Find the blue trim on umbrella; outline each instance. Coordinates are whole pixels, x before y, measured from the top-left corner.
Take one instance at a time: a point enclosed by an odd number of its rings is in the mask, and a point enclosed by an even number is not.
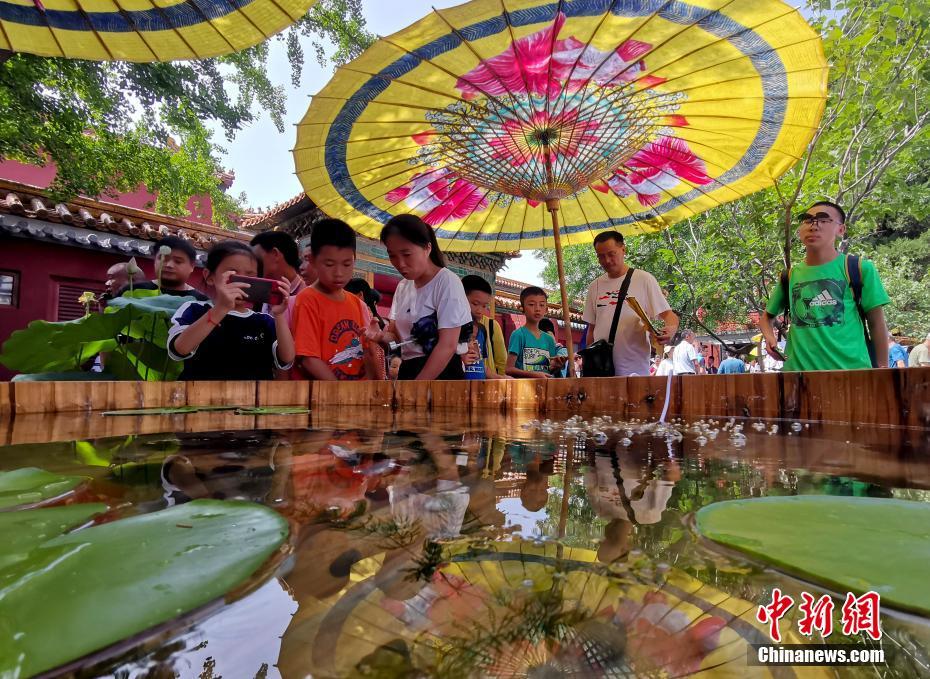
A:
[[[249,5],[253,0],[187,0],[178,4],[156,10],[92,12],[84,12],[47,9],[43,12],[36,7],[0,2],[0,20],[17,24],[66,30],[85,31],[93,30],[103,33],[121,33],[143,31],[156,31],[193,26],[204,22],[204,15],[209,19],[218,19]]]
[[[610,0],[566,0],[560,9],[567,17],[596,16],[611,10],[613,14],[626,17],[641,17],[655,14],[668,21],[685,25],[695,24],[710,34],[724,39],[748,58],[759,73],[765,95],[759,130],[745,154],[736,165],[714,181],[721,185],[733,183],[756,169],[768,153],[781,131],[787,104],[788,87],[785,67],[779,56],[760,35],[725,15],[676,0],[618,0],[615,4]],[[410,72],[423,61],[432,59],[459,46],[462,42],[458,35],[447,34],[403,56],[373,76],[346,101],[330,127],[326,140],[325,165],[334,187],[353,208],[379,222],[385,223],[392,215],[374,205],[361,194],[351,178],[346,161],[346,146],[353,125],[369,103],[385,90],[393,80]],[[646,211],[597,223],[562,227],[560,231],[567,234],[618,227],[654,218],[704,194],[700,189],[692,190]],[[453,231],[437,228],[436,237],[464,241],[513,241],[551,236],[551,228],[532,231],[484,233]],[[510,23],[517,27],[552,21],[559,7],[557,3],[510,12]],[[502,15],[460,29],[461,34],[467,41],[474,41],[507,30],[507,24]]]

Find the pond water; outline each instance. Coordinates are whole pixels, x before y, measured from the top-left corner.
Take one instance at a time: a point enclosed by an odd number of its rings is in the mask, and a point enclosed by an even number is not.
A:
[[[707,504],[729,499],[802,494],[890,497],[930,503],[930,440],[926,431],[798,423],[712,420],[679,424],[664,432],[643,423],[585,419],[527,424],[522,418],[489,428],[473,417],[470,423],[435,416],[384,422],[378,430],[358,428],[346,417],[314,416],[313,426],[199,433],[174,433],[0,447],[0,471],[27,466],[93,477],[85,493],[109,504],[119,516],[149,512],[196,498],[246,498],[276,509],[291,521],[294,549],[272,578],[207,618],[182,619],[168,633],[128,654],[88,669],[85,676],[238,678],[242,677],[575,676],[918,676],[930,673],[930,625],[923,619],[882,608],[883,639],[847,638],[835,631],[828,641],[885,649],[885,663],[851,668],[747,666],[747,645],[768,642],[767,628],[754,619],[776,586],[799,601],[802,590],[820,597],[825,591],[698,539],[691,525],[692,513]],[[780,624],[790,643],[823,643],[823,638],[798,635],[796,606]]]

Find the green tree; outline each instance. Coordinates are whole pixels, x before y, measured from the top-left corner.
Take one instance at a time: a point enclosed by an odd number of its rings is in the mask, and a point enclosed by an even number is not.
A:
[[[652,272],[667,291],[673,308],[692,314],[700,306],[709,322],[723,320],[746,321],[748,312],[760,311],[786,260],[797,260],[803,252],[795,236],[795,214],[816,200],[828,198],[844,205],[848,209],[846,250],[874,257],[893,299],[887,314],[907,333],[928,320],[930,243],[923,235],[930,224],[930,120],[930,42],[927,38],[930,11],[925,3],[916,1],[843,0],[834,4],[811,1],[807,13],[821,32],[831,69],[828,100],[820,128],[801,161],[770,188],[677,224],[662,233],[627,238],[630,263]],[[566,250],[571,294],[581,295],[599,271],[591,246],[575,246]],[[553,252],[538,253],[548,264],[542,276],[547,285],[558,286]]]
[[[146,64],[49,59],[26,54],[0,55],[0,102],[0,158],[42,165],[54,162],[59,170],[50,191],[60,200],[79,194],[94,196],[133,190],[143,184],[158,196],[155,208],[168,214],[183,215],[190,195],[207,194],[214,200],[216,220],[224,224],[239,207],[237,201],[224,193],[218,181],[220,147],[213,141],[207,124],[213,123],[222,128],[228,141],[265,111],[280,132],[284,132],[285,85],[272,83],[267,74],[270,40],[252,48],[220,58],[196,61]],[[326,48],[334,46],[333,62],[342,63],[359,55],[375,38],[366,31],[359,0],[320,0],[301,20],[271,40],[285,41],[292,68],[291,85],[299,87],[305,59],[300,38],[308,38],[322,67],[326,64]]]

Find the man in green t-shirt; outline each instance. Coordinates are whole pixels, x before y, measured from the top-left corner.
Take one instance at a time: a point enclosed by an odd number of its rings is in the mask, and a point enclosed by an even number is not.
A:
[[[816,203],[800,217],[799,236],[806,248],[805,262],[791,268],[788,275],[788,300],[780,280],[776,283],[760,321],[760,327],[770,354],[778,360],[784,360],[784,371],[859,369],[872,367],[861,316],[847,275],[846,256],[836,251],[836,240],[845,234],[845,213],[839,205],[826,201]],[[878,367],[888,367],[888,334],[882,307],[890,302],[872,261],[860,260],[862,285],[861,304],[873,343]],[[790,328],[785,358],[779,354],[772,321],[788,308],[790,319]]]

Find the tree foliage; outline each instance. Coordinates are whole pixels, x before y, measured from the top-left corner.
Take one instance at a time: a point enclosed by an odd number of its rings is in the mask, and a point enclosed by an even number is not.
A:
[[[59,170],[50,189],[56,199],[66,199],[78,194],[97,196],[134,190],[143,184],[158,196],[155,208],[170,215],[185,215],[188,197],[205,193],[213,199],[215,218],[224,223],[238,207],[237,201],[224,193],[218,181],[220,147],[213,141],[208,124],[218,124],[228,141],[263,113],[268,114],[280,132],[284,132],[285,85],[272,83],[267,74],[271,40],[285,41],[292,68],[291,86],[299,87],[304,63],[301,38],[309,38],[321,66],[326,64],[326,47],[336,46],[332,58],[337,64],[355,57],[375,39],[365,28],[359,0],[320,0],[301,20],[278,36],[244,51],[218,58],[195,61],[143,64],[52,59],[15,53],[0,64],[0,158],[41,165],[54,162]]]
[[[842,249],[874,258],[893,302],[886,311],[891,326],[913,334],[926,333],[930,318],[930,239],[926,234],[930,221],[930,87],[930,7],[917,0],[843,0],[832,4],[812,0],[806,11],[821,34],[831,68],[828,99],[821,126],[803,158],[772,187],[671,227],[666,232],[627,238],[630,264],[652,272],[669,294],[672,307],[690,314],[701,308],[708,322],[726,320],[746,322],[750,311],[760,311],[785,262],[804,257],[795,235],[795,215],[816,200],[829,199],[846,206],[848,235]],[[575,246],[566,250],[571,295],[583,295],[588,284],[600,272],[591,246]],[[547,264],[543,277],[548,286],[558,285],[553,252],[539,252]]]

